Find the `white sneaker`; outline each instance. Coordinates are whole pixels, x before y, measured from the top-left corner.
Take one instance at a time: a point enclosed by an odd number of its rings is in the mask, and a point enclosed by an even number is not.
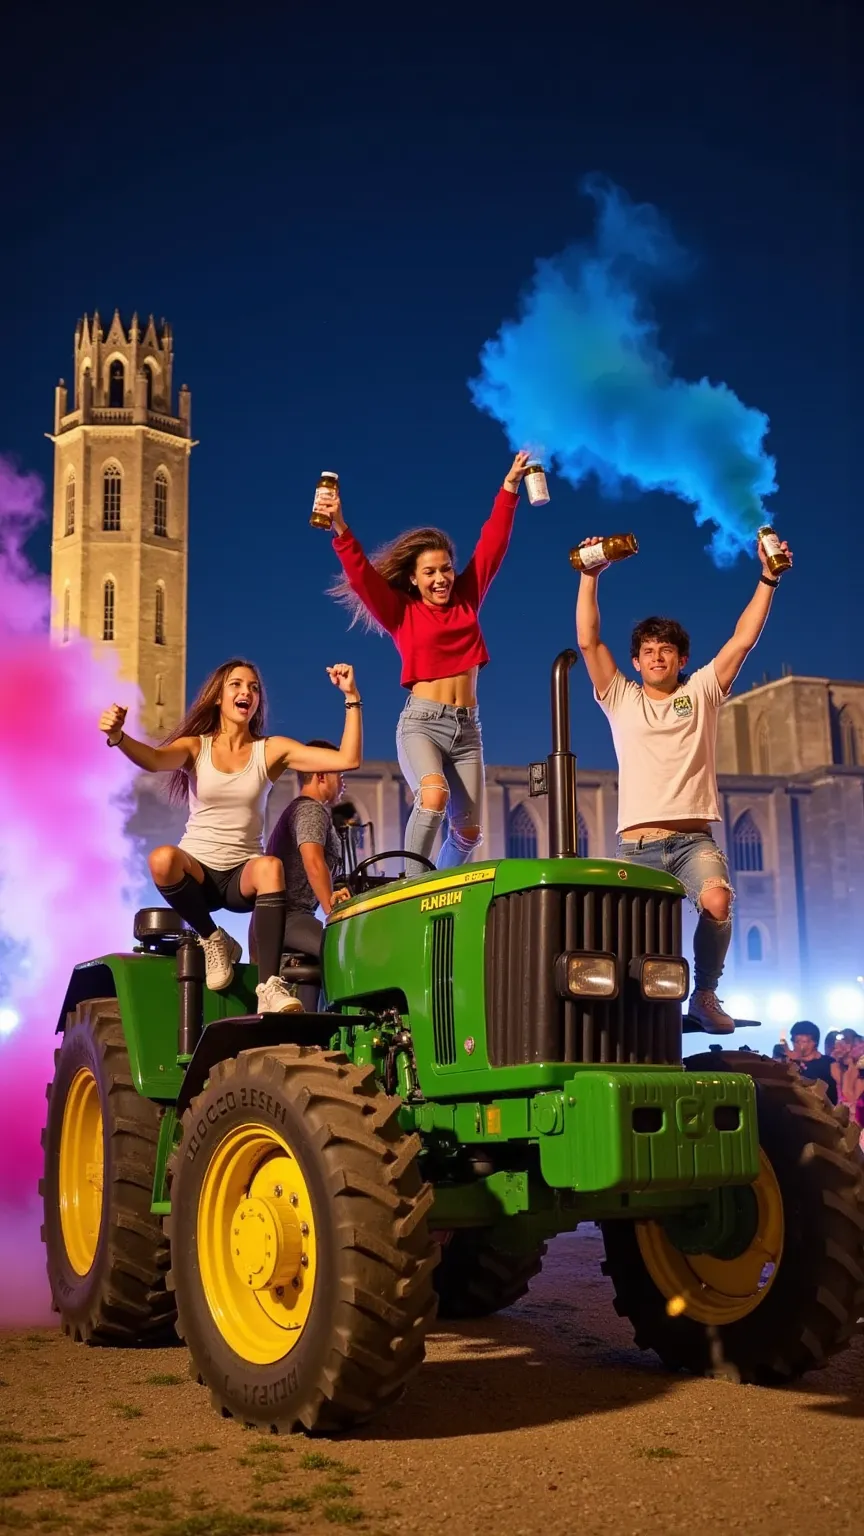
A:
[[[207,938],[198,938],[204,951],[206,971],[206,985],[210,990],[219,991],[228,987],[233,980],[235,963],[240,960],[242,952],[241,945],[222,929],[218,927],[213,934]]]
[[[304,1012],[302,1001],[292,993],[278,976],[271,976],[268,981],[259,983],[256,989],[260,1013]]]

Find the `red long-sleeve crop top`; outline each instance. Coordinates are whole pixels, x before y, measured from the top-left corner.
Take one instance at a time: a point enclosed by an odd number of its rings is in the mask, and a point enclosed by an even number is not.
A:
[[[391,586],[371,563],[350,529],[335,537],[332,543],[351,587],[380,625],[392,636],[402,660],[401,684],[409,689],[417,682],[451,677],[486,664],[489,658],[479,623],[479,609],[508,549],[518,495],[501,488],[495,499],[489,518],[484,524],[471,559],[455,581],[449,603],[438,609]]]

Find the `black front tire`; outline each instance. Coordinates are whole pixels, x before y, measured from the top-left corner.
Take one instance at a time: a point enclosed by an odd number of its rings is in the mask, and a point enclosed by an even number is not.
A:
[[[401,1102],[379,1090],[373,1067],[356,1067],[341,1053],[287,1044],[250,1050],[215,1065],[207,1086],[183,1117],[183,1139],[172,1160],[171,1213],[164,1223],[171,1246],[170,1285],[177,1296],[179,1333],[191,1351],[191,1374],[210,1389],[213,1406],[222,1414],[280,1432],[335,1433],[365,1421],[398,1398],[425,1355],[425,1338],[436,1311],[432,1277],[439,1254],[426,1226],[433,1192],[420,1176],[420,1138],[404,1134],[397,1121]],[[208,1301],[198,1234],[202,1211],[207,1219],[208,1172],[221,1147],[251,1124],[279,1136],[297,1162],[307,1187],[313,1216],[318,1269],[309,1312],[298,1340],[270,1364],[257,1364],[234,1350]]]
[[[108,998],[82,1002],[67,1018],[62,1045],[55,1053],[55,1075],[47,1090],[47,1120],[42,1136],[44,1175],[39,1187],[45,1213],[41,1236],[46,1246],[47,1270],[55,1310],[60,1314],[63,1330],[78,1342],[129,1345],[168,1342],[174,1335],[175,1304],[166,1287],[168,1253],[159,1218],[150,1215],[161,1110],[135,1091],[117,1000]],[[71,1085],[81,1071],[93,1074],[102,1118],[102,1167],[91,1172],[102,1180],[102,1205],[93,1261],[86,1273],[78,1273],[69,1256],[61,1218],[60,1147]]]
[[[454,1320],[489,1316],[513,1305],[527,1293],[532,1279],[540,1273],[548,1245],[541,1243],[520,1251],[507,1251],[499,1238],[493,1241],[487,1229],[456,1229],[443,1241],[441,1260],[435,1273],[434,1281],[439,1300],[438,1312],[441,1318]]]
[[[792,1069],[751,1053],[729,1051],[692,1057],[684,1064],[689,1070],[745,1072],[757,1083],[760,1142],[779,1184],[783,1203],[784,1245],[774,1282],[752,1312],[732,1324],[710,1328],[685,1316],[668,1316],[667,1301],[648,1273],[637,1240],[635,1224],[616,1221],[602,1224],[606,1249],[604,1271],[615,1285],[615,1310],[633,1323],[637,1346],[655,1351],[669,1368],[699,1374],[726,1373],[742,1381],[767,1385],[786,1383],[823,1364],[849,1342],[864,1304],[864,1181],[857,1149],[857,1128],[848,1126],[848,1116],[831,1109],[821,1084],[810,1086]]]

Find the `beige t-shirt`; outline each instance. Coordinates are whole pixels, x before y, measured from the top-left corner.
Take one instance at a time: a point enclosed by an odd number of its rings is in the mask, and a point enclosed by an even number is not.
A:
[[[716,774],[716,740],[719,709],[724,700],[713,662],[697,670],[667,698],[659,701],[646,697],[642,686],[618,671],[602,698],[595,689],[595,698],[610,721],[619,770],[618,831],[640,825],[665,825],[668,821],[696,820],[721,821]]]

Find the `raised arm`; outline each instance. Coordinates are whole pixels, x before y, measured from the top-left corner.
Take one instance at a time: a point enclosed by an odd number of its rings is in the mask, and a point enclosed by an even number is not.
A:
[[[359,541],[346,525],[340,499],[337,495],[332,507],[333,546],[351,588],[377,622],[391,634],[397,627],[404,611],[407,597],[388,583],[368,558]]]
[[[771,576],[764,551],[759,543],[758,550],[762,571],[754,595],[743,611],[737,623],[732,637],[717,654],[714,660],[715,672],[719,686],[725,695],[730,690],[747,656],[758,642],[770,612],[775,590],[780,580]],[[785,542],[780,546],[792,558],[788,546]]]
[[[596,570],[581,574],[576,607],[576,621],[577,643],[592,684],[597,694],[601,697],[609,690],[618,670],[617,665],[610,651],[600,638],[600,616],[597,587],[600,572]],[[582,544],[594,544],[600,541],[593,536]]]
[[[353,667],[347,664],[337,664],[326,669],[331,680],[344,696],[346,708],[343,735],[338,749],[311,747],[286,736],[268,737],[266,758],[268,773],[276,767],[280,772],[290,769],[302,773],[351,771],[360,767],[362,760],[362,703],[356,684]]]
[[[118,748],[134,765],[147,772],[171,771],[192,766],[199,751],[200,737],[181,738],[165,747],[154,747],[138,741],[127,734],[123,728],[127,711],[124,707],[114,704],[100,716],[99,729],[105,733],[109,746]]]
[[[497,494],[489,516],[483,525],[472,557],[458,579],[458,584],[470,601],[479,607],[501,565],[509,545],[520,487],[530,455],[524,451],[516,455],[510,470]]]

